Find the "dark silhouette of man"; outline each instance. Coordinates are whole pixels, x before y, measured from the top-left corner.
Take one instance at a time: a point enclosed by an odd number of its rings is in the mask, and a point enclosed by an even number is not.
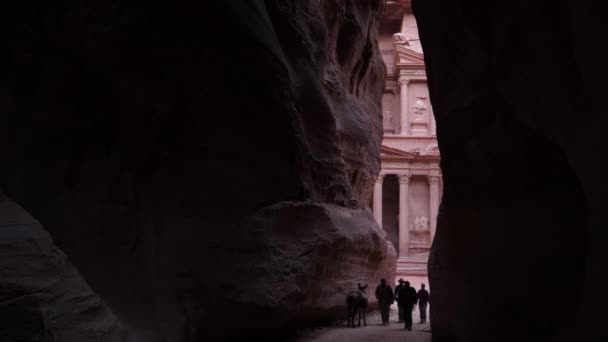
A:
[[[420,311],[420,323],[425,323],[426,321],[426,313],[427,305],[430,304],[430,296],[429,292],[425,289],[425,284],[421,284],[421,288],[418,292],[417,294],[418,302],[418,307]]]
[[[375,295],[378,301],[379,306],[383,325],[388,325],[389,323],[390,305],[394,302],[394,298],[393,291],[390,285],[386,284],[386,280],[381,278],[381,283],[377,287],[375,291]]]
[[[404,283],[405,283],[404,279],[400,278],[399,281],[399,286],[398,284],[395,288],[395,300],[397,301],[398,307],[398,322],[401,323],[403,322],[403,307],[398,298],[399,294],[399,291],[405,286]]]
[[[409,281],[404,281],[404,287],[400,289],[399,294],[399,300],[403,307],[403,316],[405,323],[405,329],[412,330],[413,319],[412,318],[412,313],[413,309],[417,302],[417,293],[415,289],[411,287]]]

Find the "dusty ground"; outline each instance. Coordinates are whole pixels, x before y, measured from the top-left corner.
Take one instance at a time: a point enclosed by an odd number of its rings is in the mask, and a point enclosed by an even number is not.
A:
[[[414,324],[411,331],[404,330],[404,323],[397,323],[398,318],[396,306],[393,306],[390,317],[391,324],[388,326],[382,326],[380,316],[377,312],[372,313],[367,316],[367,327],[362,326],[354,328],[346,328],[346,321],[336,322],[333,326],[322,328],[307,334],[296,342],[368,342],[376,341],[397,342],[431,342],[431,336],[430,327],[428,323],[424,324],[418,324],[419,320],[419,314],[417,310],[413,311]]]

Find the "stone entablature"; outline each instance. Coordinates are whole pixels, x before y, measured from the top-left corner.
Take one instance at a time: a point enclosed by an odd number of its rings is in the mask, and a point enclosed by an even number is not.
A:
[[[405,137],[398,135],[385,134],[382,141],[383,146],[406,152],[412,153],[417,155],[417,159],[433,160],[441,158],[440,157],[437,140],[435,136],[427,136]],[[391,156],[387,155],[385,156],[389,157]]]

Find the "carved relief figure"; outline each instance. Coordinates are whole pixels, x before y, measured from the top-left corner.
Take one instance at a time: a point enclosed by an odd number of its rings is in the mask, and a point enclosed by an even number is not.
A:
[[[424,115],[424,113],[427,109],[426,101],[427,97],[421,96],[417,96],[416,99],[415,104],[412,108],[414,109],[414,113],[416,114],[416,119],[421,119]]]
[[[410,231],[416,231],[417,228],[420,222],[419,218],[418,216],[415,220],[415,221],[410,227]]]
[[[385,110],[383,116],[383,123],[385,127],[392,127],[392,112],[389,110]]]
[[[429,230],[428,222],[428,218],[424,216],[422,216],[416,218],[410,230],[416,232],[425,232]]]
[[[417,243],[428,242],[429,226],[429,219],[424,216],[420,216],[415,219],[413,224],[410,226],[411,236],[411,241]]]
[[[427,218],[424,216],[416,218],[416,225],[415,230],[419,232],[424,232],[428,230],[428,218]]]

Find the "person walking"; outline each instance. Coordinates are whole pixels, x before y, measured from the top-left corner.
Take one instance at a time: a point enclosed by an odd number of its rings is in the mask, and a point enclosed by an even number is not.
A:
[[[389,323],[390,306],[394,301],[394,295],[391,286],[387,284],[385,279],[381,279],[381,283],[377,287],[375,291],[375,295],[378,301],[382,321],[383,325],[388,325]]]
[[[418,302],[418,306],[420,313],[420,323],[426,323],[426,319],[427,317],[426,312],[428,304],[430,304],[430,296],[429,292],[425,289],[425,284],[421,284],[421,288],[418,292],[417,294]]]
[[[399,300],[398,295],[399,297],[399,292],[405,285],[404,286],[405,280],[402,278],[399,279],[399,283],[400,284],[395,287],[395,300],[397,301],[398,309],[398,323],[403,323],[403,307]]]
[[[404,287],[400,289],[399,294],[399,300],[403,307],[403,316],[405,324],[405,329],[410,330],[411,332],[413,323],[412,317],[412,313],[413,309],[417,302],[417,293],[415,289],[411,287],[409,281],[404,281]]]

